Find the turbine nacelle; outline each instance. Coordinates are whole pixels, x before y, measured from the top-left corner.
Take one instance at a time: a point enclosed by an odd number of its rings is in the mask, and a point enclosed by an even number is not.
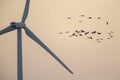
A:
[[[25,27],[25,23],[19,22],[11,22],[10,26],[11,25],[13,27],[18,28],[16,29],[24,28]]]

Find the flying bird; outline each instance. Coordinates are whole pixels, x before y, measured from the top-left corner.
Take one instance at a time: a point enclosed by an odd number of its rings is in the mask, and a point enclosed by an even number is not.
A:
[[[110,23],[107,21],[106,24],[107,25]]]
[[[102,33],[98,32],[96,33],[99,35]]]
[[[67,33],[69,33],[69,31],[64,32]]]
[[[94,34],[97,33],[95,32],[97,31],[94,31],[90,33]]]
[[[98,17],[98,19],[101,19],[101,17]]]
[[[74,36],[75,36],[75,33],[71,34]]]
[[[71,17],[67,17],[67,19],[73,19]]]
[[[90,37],[86,37],[89,39],[93,39],[92,36],[88,36]]]
[[[61,31],[59,34],[63,34]]]
[[[82,34],[79,34],[79,36],[82,36]]]
[[[78,33],[79,31],[78,30],[74,31]]]
[[[89,34],[89,32],[85,32],[85,35]]]
[[[88,17],[88,19],[92,19],[92,17]]]
[[[86,15],[81,15],[83,17]]]
[[[81,23],[83,21],[80,20],[77,22]]]
[[[111,39],[109,37],[106,39]]]
[[[85,31],[84,30],[80,30],[80,32],[84,33]]]

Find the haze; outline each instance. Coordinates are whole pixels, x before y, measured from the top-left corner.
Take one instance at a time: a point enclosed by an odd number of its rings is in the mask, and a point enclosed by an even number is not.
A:
[[[120,49],[119,51],[120,45],[120,9],[119,11],[120,5],[120,0],[31,0],[30,7],[29,15],[27,19],[26,23],[31,30],[58,56],[75,74],[71,74],[67,71],[55,60],[42,48],[37,44],[26,36],[23,29],[23,60],[24,80],[120,80]],[[17,78],[17,35],[16,31],[13,31],[0,36],[0,80],[16,80]],[[15,21],[20,22],[24,8],[25,0],[0,0],[0,30],[4,29],[5,27],[9,26],[10,22]],[[95,31],[95,30],[101,32],[102,34],[98,36],[94,36],[92,40],[88,39],[88,36],[78,37],[68,37],[76,30]],[[115,32],[112,34],[113,38],[108,39],[106,38],[111,37],[107,34],[112,31]],[[95,40],[99,38],[103,38],[104,40],[99,43]],[[106,25],[106,22],[109,22],[109,25]],[[87,19],[92,16],[91,20]],[[100,21],[97,17],[101,17]],[[82,18],[81,15],[86,15]],[[66,33],[67,30],[70,33]]]

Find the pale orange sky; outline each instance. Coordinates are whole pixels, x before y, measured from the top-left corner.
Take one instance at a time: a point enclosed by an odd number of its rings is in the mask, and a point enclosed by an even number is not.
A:
[[[26,22],[27,26],[59,57],[75,74],[72,75],[68,72],[41,47],[25,35],[24,30],[23,31],[23,60],[24,76],[24,80],[120,80],[120,49],[119,51],[120,45],[120,22],[119,24],[120,18],[120,9],[119,11],[120,5],[120,1],[118,0],[31,0],[30,6],[30,10],[29,15]],[[14,31],[0,36],[0,80],[16,80],[17,78],[17,41],[16,43],[17,38],[16,31]],[[22,16],[25,0],[0,0],[0,30],[4,29],[6,27],[11,23],[9,22],[15,21],[19,22]],[[103,34],[102,35],[93,37],[96,38],[92,40],[90,40],[85,37],[81,38],[82,37],[76,38],[78,37],[68,37],[68,36],[77,29],[83,29],[87,31],[95,31],[93,30],[99,31]],[[106,39],[108,37],[107,33],[111,32],[109,31],[114,31],[113,38],[109,40]],[[104,39],[101,43],[97,43],[96,40],[94,40],[98,38],[102,38]],[[109,21],[109,26],[105,25],[105,21]],[[88,21],[88,17],[92,17],[93,19]],[[102,18],[101,20],[97,20],[98,16]],[[85,17],[80,18],[83,13]],[[77,22],[80,20],[84,21],[81,23]],[[67,19],[67,17],[71,17],[73,19]],[[65,31],[70,31],[70,33],[65,33]],[[63,32],[63,35],[58,33]]]

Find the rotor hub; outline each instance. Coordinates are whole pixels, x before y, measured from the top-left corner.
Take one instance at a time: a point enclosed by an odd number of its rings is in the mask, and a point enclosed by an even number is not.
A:
[[[21,23],[15,22],[11,22],[11,25],[12,27],[21,28],[25,27],[25,23],[19,22]]]

